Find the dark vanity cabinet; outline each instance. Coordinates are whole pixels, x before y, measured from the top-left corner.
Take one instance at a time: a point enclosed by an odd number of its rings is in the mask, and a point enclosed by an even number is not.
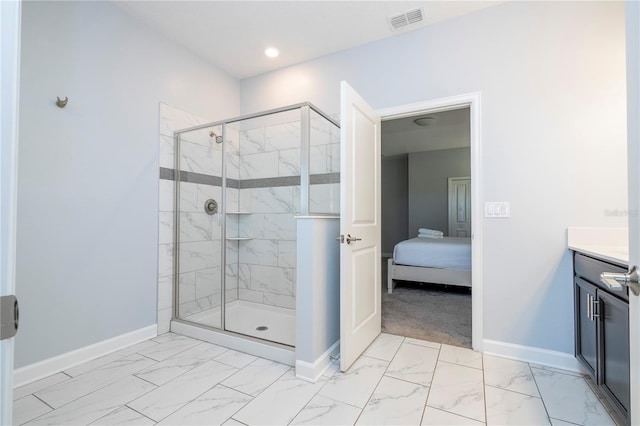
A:
[[[578,253],[574,253],[574,283],[576,326],[576,357],[580,360],[621,418],[629,425],[630,384],[628,287],[620,292],[610,291],[608,287],[600,282],[600,272],[626,272],[628,268]]]

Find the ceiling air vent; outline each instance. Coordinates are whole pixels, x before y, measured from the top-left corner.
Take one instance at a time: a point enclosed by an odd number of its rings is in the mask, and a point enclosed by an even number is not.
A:
[[[388,21],[392,30],[394,31],[409,25],[415,24],[424,20],[424,16],[422,8],[419,8],[406,11],[400,14],[395,15],[388,17]]]

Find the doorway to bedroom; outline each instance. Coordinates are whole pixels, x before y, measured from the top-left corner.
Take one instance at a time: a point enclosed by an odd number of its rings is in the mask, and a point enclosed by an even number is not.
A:
[[[462,347],[472,348],[471,224],[471,117],[469,104],[437,110],[424,110],[408,116],[383,121],[381,133],[382,173],[382,313],[382,332]]]

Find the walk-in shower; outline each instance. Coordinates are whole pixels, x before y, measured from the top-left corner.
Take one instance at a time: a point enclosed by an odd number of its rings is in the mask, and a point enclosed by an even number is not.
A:
[[[339,213],[339,167],[340,144],[338,123],[311,104],[305,103],[251,115],[192,127],[174,132],[174,256],[173,319],[178,322],[187,323],[261,339],[289,346],[295,346],[295,327],[297,248],[296,217]]]

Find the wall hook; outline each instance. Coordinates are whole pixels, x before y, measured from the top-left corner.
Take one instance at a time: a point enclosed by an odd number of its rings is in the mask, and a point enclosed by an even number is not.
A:
[[[56,105],[61,108],[63,108],[67,105],[68,101],[68,97],[65,97],[64,100],[61,100],[60,97],[57,97]]]

